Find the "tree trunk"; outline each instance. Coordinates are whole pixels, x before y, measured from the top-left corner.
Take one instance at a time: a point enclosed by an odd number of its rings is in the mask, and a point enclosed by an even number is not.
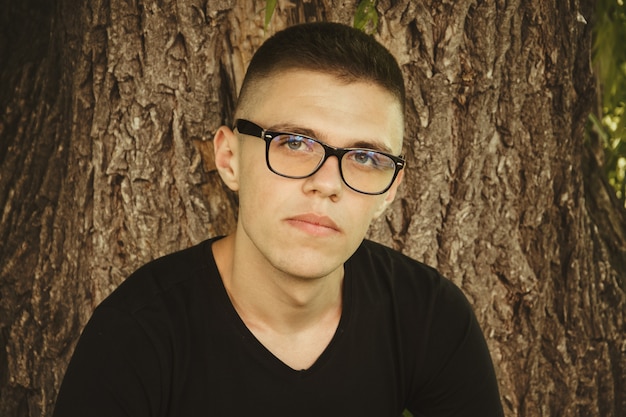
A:
[[[394,52],[405,73],[408,92],[405,148],[408,161],[405,184],[385,217],[373,225],[369,236],[435,266],[463,288],[476,310],[494,359],[507,416],[626,416],[626,215],[613,198],[584,135],[584,125],[596,99],[590,63],[592,1],[438,1],[380,0],[378,38]],[[326,19],[351,24],[357,0],[280,1],[268,31],[263,31],[265,1],[29,0],[5,3],[0,16],[0,110],[0,414],[4,416],[50,416],[62,375],[81,329],[96,305],[134,269],[151,259],[234,228],[237,199],[222,186],[212,163],[211,135],[220,124],[231,122],[236,93],[251,55],[268,35],[295,22]]]

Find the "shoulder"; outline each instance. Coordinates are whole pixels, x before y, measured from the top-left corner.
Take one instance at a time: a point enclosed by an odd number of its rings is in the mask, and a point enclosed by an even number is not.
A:
[[[350,267],[362,274],[366,274],[376,281],[380,281],[394,288],[399,286],[404,289],[413,288],[421,292],[435,292],[445,289],[452,289],[457,288],[450,280],[443,276],[434,268],[407,256],[396,250],[372,241],[364,240],[361,245],[350,260]]]
[[[415,325],[415,320],[422,321],[426,326],[430,326],[434,317],[438,315],[453,320],[462,318],[466,321],[472,314],[472,308],[463,292],[449,279],[441,274],[434,268],[407,256],[393,249],[371,241],[365,240],[347,264],[347,269],[355,292],[355,296],[378,304],[382,302],[391,305],[407,320],[407,325],[411,326]]]
[[[371,262],[371,264],[391,270],[395,268],[409,269],[428,274],[436,273],[435,269],[407,256],[396,250],[376,242],[365,239],[352,257],[360,262]]]
[[[211,244],[213,240],[208,240],[188,248],[156,259],[139,268],[124,281],[103,301],[97,306],[83,331],[81,351],[93,352],[108,346],[110,351],[126,349],[140,355],[142,350],[156,352],[157,356],[165,358],[171,349],[181,349],[181,343],[187,341],[196,327],[202,325],[202,320],[208,317],[212,299],[216,297],[210,283],[219,279],[219,275],[211,254]]]
[[[157,300],[161,300],[165,297],[176,297],[185,292],[195,292],[194,287],[203,282],[200,278],[205,277],[207,270],[211,270],[214,264],[211,252],[211,244],[216,239],[210,239],[188,248],[161,257],[147,263],[134,272],[123,282],[100,304],[99,308],[112,308],[126,311],[132,314]]]

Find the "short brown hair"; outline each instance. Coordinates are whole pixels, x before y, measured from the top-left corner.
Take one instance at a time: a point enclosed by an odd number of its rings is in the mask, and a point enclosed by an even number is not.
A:
[[[254,55],[247,70],[240,93],[240,103],[244,99],[256,82],[285,70],[299,69],[319,72],[333,75],[346,82],[363,81],[373,82],[390,92],[398,101],[404,110],[405,92],[403,76],[397,62],[391,53],[371,36],[357,29],[338,23],[322,22],[295,25],[277,33],[264,42]]]

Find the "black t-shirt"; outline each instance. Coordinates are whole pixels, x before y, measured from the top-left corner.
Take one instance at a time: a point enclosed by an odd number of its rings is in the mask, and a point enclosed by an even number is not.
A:
[[[345,417],[349,416],[398,417],[406,407],[416,416],[503,416],[492,364],[483,336],[471,308],[459,289],[432,269],[393,250],[366,240],[345,265],[342,315],[335,336],[317,361],[308,370],[293,370],[273,355],[248,330],[232,306],[216,267],[209,241],[154,261],[137,270],[97,308],[82,334],[64,378],[54,413],[55,417],[171,416],[236,417],[266,416],[277,417]]]

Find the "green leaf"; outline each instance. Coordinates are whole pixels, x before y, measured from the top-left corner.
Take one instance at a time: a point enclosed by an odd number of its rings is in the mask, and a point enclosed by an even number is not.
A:
[[[378,21],[379,17],[376,8],[377,0],[362,0],[359,4],[355,13],[353,24],[354,27],[367,33],[372,33],[376,31],[378,27]]]
[[[265,16],[264,29],[267,31],[277,4],[277,0],[266,0]]]
[[[597,0],[594,15],[593,36],[594,34],[593,57],[594,68],[599,80],[599,93],[602,105],[602,112],[595,117],[590,119],[595,132],[599,133],[604,145],[604,168],[609,181],[615,189],[618,197],[626,204],[626,181],[624,173],[624,161],[626,157],[626,50],[626,8],[624,0]]]

